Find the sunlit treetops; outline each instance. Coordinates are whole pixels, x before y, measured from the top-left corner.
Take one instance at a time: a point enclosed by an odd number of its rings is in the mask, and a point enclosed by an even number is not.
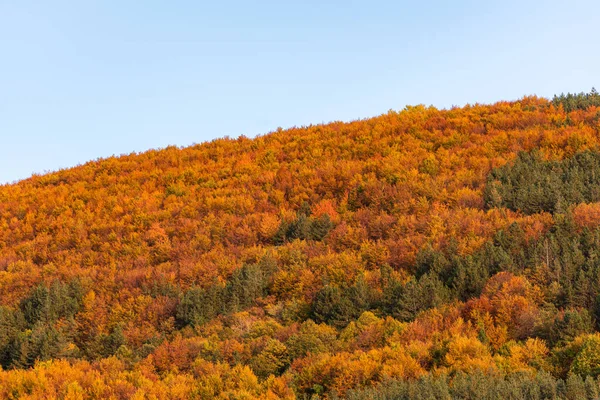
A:
[[[65,398],[336,398],[403,398],[416,390],[440,392],[440,396],[465,396],[471,385],[481,388],[480,394],[510,389],[532,399],[526,390],[553,391],[555,398],[593,398],[598,395],[600,304],[600,102],[595,90],[586,94],[556,96],[551,100],[530,96],[515,101],[440,110],[419,105],[369,119],[279,130],[254,138],[226,138],[185,148],[173,147],[99,160],[0,187],[0,399],[26,395]]]

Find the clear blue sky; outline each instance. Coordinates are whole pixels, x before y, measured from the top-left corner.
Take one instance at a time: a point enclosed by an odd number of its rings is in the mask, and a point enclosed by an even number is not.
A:
[[[585,91],[600,85],[599,0],[409,1],[170,1],[0,0],[0,183],[21,179],[31,174],[76,165],[92,159],[175,144],[181,146],[225,136],[254,135],[281,127],[369,117],[410,104],[431,104],[438,107],[516,99],[530,93],[548,97],[561,92]]]

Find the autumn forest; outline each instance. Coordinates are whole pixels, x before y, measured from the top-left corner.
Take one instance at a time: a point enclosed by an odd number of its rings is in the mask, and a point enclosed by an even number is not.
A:
[[[0,398],[97,399],[594,399],[600,397],[600,96],[593,88],[590,93],[568,94],[548,99],[531,96],[515,101],[441,109],[416,105],[368,119],[278,130],[255,138],[225,138],[185,148],[172,147],[105,159],[0,186]]]

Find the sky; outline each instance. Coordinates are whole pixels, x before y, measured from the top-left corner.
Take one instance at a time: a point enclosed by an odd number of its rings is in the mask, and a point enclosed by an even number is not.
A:
[[[597,28],[600,5],[598,0],[408,1],[397,0],[343,1],[264,1],[44,0],[0,0],[0,183],[17,181],[31,175],[73,166],[95,159],[173,145],[185,146],[225,136],[253,136],[288,127],[364,118],[418,104],[440,107],[518,99],[528,94],[549,97],[559,93],[589,91],[592,86],[600,87],[600,45]]]

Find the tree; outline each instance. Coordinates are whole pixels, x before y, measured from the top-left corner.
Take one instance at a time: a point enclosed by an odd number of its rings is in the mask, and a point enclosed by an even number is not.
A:
[[[441,305],[450,299],[450,292],[442,283],[439,279],[426,273],[418,280],[412,279],[406,283],[395,282],[386,289],[383,296],[384,309],[388,314],[401,321],[411,321],[422,311]]]
[[[591,335],[586,338],[581,349],[573,361],[571,368],[571,372],[582,376],[590,376],[597,377],[600,373],[600,336],[596,334],[597,335]]]

